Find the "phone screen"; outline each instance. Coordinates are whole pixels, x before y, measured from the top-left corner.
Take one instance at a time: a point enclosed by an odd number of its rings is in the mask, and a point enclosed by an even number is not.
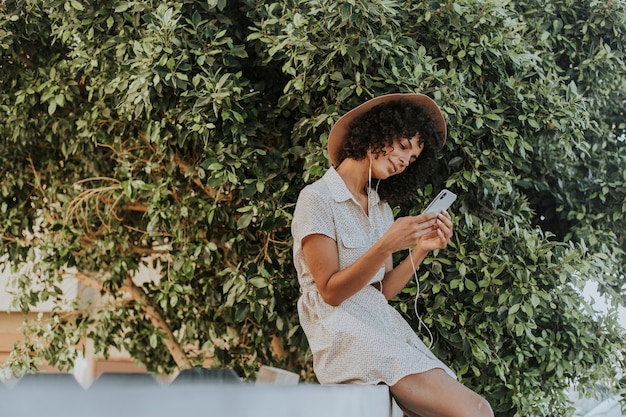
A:
[[[431,202],[424,211],[424,213],[433,212],[439,212],[446,211],[457,198],[456,194],[447,189],[443,189]]]

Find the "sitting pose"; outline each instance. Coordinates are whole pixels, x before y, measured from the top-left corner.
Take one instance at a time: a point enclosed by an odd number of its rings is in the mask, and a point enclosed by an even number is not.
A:
[[[446,123],[434,100],[422,94],[389,94],[372,99],[350,111],[336,122],[329,135],[328,150],[332,166],[321,179],[303,189],[299,196],[293,217],[294,259],[302,294],[298,302],[299,318],[312,350],[314,370],[319,382],[325,384],[351,383],[388,385],[398,405],[410,416],[454,416],[493,417],[491,407],[483,398],[457,381],[456,375],[429,350],[411,327],[388,302],[404,288],[429,252],[446,247],[453,233],[451,218],[447,212],[401,217],[394,221],[391,206],[407,201],[429,178],[436,166],[436,154],[443,146],[446,136]],[[410,254],[394,268],[391,256],[396,252],[408,249]]]

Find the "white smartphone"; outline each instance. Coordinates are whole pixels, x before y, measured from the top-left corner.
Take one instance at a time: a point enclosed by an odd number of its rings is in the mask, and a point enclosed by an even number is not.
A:
[[[431,202],[424,211],[424,213],[433,212],[437,212],[446,211],[456,199],[457,195],[446,189],[442,189],[439,193]]]

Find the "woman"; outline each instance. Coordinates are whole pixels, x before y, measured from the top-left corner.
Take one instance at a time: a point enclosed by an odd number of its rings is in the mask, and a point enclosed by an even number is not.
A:
[[[313,353],[314,370],[320,383],[345,383],[386,384],[399,405],[410,416],[493,416],[490,406],[484,399],[458,382],[454,373],[431,353],[409,325],[388,303],[412,279],[415,270],[431,250],[444,249],[453,234],[449,213],[431,213],[394,219],[390,206],[411,198],[414,192],[427,181],[436,164],[436,153],[443,146],[446,136],[445,120],[435,102],[422,94],[390,94],[372,99],[344,115],[332,128],[328,140],[328,150],[332,166],[322,178],[301,191],[293,217],[294,258],[302,293],[298,303],[299,317]],[[396,267],[391,263],[394,252],[409,249],[409,256]]]

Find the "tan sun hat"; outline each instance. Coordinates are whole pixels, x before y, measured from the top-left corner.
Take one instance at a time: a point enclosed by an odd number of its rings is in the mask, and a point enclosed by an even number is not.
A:
[[[429,111],[433,120],[435,129],[438,133],[441,141],[438,150],[442,148],[446,141],[447,131],[446,123],[442,113],[435,101],[423,94],[413,93],[394,93],[373,98],[351,110],[345,114],[333,125],[328,138],[327,146],[331,162],[333,166],[337,166],[341,148],[352,121],[379,104],[383,104],[392,101],[406,101]]]

